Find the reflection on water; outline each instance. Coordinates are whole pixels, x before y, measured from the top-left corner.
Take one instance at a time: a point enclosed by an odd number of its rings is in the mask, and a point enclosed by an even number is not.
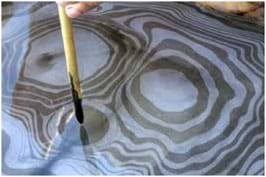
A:
[[[263,107],[264,99],[263,85],[264,73],[264,54],[263,27],[252,24],[241,18],[220,13],[216,15],[203,11],[189,4],[171,2],[163,3],[103,3],[90,13],[74,20],[75,39],[78,50],[78,63],[84,100],[85,122],[83,126],[79,125],[73,115],[72,99],[66,72],[64,55],[56,4],[52,3],[15,3],[3,3],[2,26],[2,145],[2,174],[104,175],[177,174],[264,174],[264,111]]]

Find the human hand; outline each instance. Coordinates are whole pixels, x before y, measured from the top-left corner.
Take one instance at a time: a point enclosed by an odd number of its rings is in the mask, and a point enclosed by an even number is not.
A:
[[[69,17],[74,18],[75,18],[81,15],[94,8],[100,4],[100,2],[91,2],[93,1],[88,2],[82,1],[83,2],[77,1],[57,1],[57,5],[58,4],[61,6],[65,7],[66,13]]]

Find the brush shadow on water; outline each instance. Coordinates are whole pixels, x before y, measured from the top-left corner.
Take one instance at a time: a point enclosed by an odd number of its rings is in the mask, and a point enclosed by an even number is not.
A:
[[[108,120],[103,113],[102,113],[98,111],[94,108],[85,106],[83,109],[85,117],[84,118],[84,122],[80,127],[80,132],[82,143],[83,145],[87,145],[95,143],[100,140],[101,140],[108,130],[109,126]]]

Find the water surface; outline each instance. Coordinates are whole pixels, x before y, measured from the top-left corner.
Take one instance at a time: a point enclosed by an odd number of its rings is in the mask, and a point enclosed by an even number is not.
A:
[[[2,174],[20,174],[89,175],[174,175],[228,174],[233,175],[247,174],[260,175],[264,174],[264,42],[263,27],[246,19],[221,13],[206,12],[189,4],[172,2],[158,3],[103,3],[91,12],[73,21],[78,57],[78,64],[84,98],[83,104],[86,117],[84,126],[80,127],[73,114],[72,98],[66,71],[64,54],[56,4],[52,3],[15,2],[2,4],[2,98]]]

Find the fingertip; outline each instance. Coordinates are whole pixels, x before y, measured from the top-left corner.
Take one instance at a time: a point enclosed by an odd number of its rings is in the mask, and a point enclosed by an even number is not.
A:
[[[73,7],[69,6],[67,6],[66,9],[66,14],[71,18],[76,18],[82,14],[81,12]]]

